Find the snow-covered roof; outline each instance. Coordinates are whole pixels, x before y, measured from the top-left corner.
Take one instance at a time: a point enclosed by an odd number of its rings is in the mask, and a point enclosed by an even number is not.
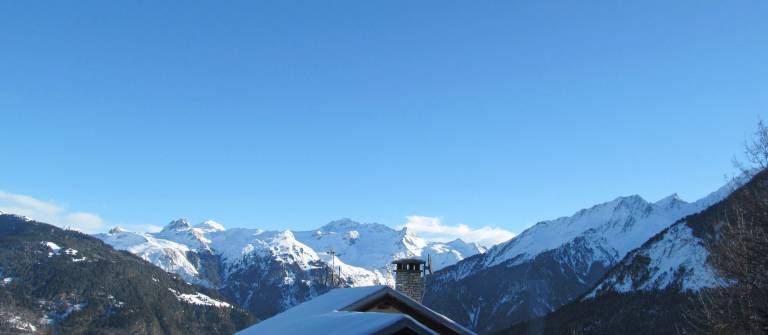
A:
[[[390,333],[407,327],[419,334],[441,334],[423,323],[439,324],[441,328],[455,334],[475,334],[460,325],[387,286],[368,286],[366,287],[344,288],[336,289],[285,311],[237,333],[239,335],[272,334],[280,335],[297,334],[342,334],[357,335]],[[409,310],[408,314],[395,312],[365,312],[366,307],[389,298],[403,305]]]

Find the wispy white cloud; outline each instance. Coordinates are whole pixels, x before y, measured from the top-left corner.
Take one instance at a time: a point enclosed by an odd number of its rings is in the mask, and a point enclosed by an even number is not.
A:
[[[105,226],[104,220],[98,215],[93,213],[74,211],[69,210],[66,206],[52,201],[46,201],[37,199],[27,195],[16,194],[0,191],[0,211],[29,217],[35,220],[55,225],[61,227],[67,227],[85,232],[90,233],[102,230]]]
[[[515,236],[516,234],[504,229],[486,226],[479,228],[472,228],[465,224],[458,224],[453,226],[442,224],[441,218],[415,215],[405,217],[408,221],[399,228],[407,227],[409,231],[413,231],[419,236],[431,241],[448,241],[459,238],[467,242],[475,242],[488,247],[508,240]]]

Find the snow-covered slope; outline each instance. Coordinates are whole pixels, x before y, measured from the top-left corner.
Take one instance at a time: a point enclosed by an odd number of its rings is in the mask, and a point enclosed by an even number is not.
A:
[[[678,221],[627,254],[602,281],[583,298],[590,299],[608,292],[625,293],[636,291],[656,291],[671,288],[681,293],[698,291],[703,288],[716,287],[727,283],[718,276],[707,260],[710,253],[706,246],[719,239],[719,229],[714,228],[716,224],[707,214],[716,213],[722,215],[727,202],[740,202],[730,195],[737,191],[749,193],[753,198],[757,193],[754,189],[763,190],[754,185],[760,185],[759,181],[766,178],[764,172],[749,182],[749,177],[755,174],[744,175],[704,200],[704,205],[708,205],[705,211]],[[746,192],[744,188],[753,188],[752,193]],[[727,198],[729,200],[716,204],[714,203]],[[698,227],[699,233],[695,233],[693,227]],[[710,234],[702,233],[708,230]]]
[[[219,223],[209,220],[193,226],[185,219],[171,221],[159,233],[138,233],[119,228],[95,236],[116,248],[129,251],[166,270],[178,274],[186,281],[220,289],[244,306],[256,305],[257,290],[276,292],[279,308],[260,313],[253,311],[262,318],[323,292],[330,286],[329,268],[333,265],[333,279],[336,286],[394,285],[389,263],[396,258],[432,256],[434,269],[439,269],[486,250],[482,247],[459,240],[448,242],[429,242],[414,235],[405,228],[396,230],[384,225],[372,223],[361,223],[346,219],[331,222],[315,230],[307,231],[267,231],[259,229],[238,228],[226,229]]]
[[[432,275],[425,297],[426,305],[464,324],[468,324],[480,331],[488,331],[507,327],[512,324],[548,313],[586,292],[613,266],[629,252],[682,218],[701,211],[721,200],[737,187],[730,184],[693,203],[685,202],[675,194],[655,202],[649,202],[636,195],[618,198],[577,212],[571,216],[538,223],[511,240],[493,247],[485,253],[467,258]],[[676,238],[684,238],[682,230]]]
[[[703,288],[715,287],[724,283],[707,263],[708,252],[702,240],[694,235],[691,228],[687,225],[686,221],[679,221],[666,230],[657,238],[630,253],[617,267],[618,271],[614,271],[594,288],[585,298],[591,298],[609,291],[623,293],[634,291],[642,291],[663,290],[673,285],[683,291],[697,291]]]
[[[676,193],[651,204],[638,195],[617,198],[612,201],[581,210],[569,217],[562,217],[554,220],[539,222],[508,242],[495,246],[484,257],[484,266],[493,266],[511,259],[517,264],[531,259],[543,251],[554,249],[580,236],[584,236],[590,239],[605,239],[604,246],[611,249],[618,255],[623,255],[636,247],[680,218],[703,210],[725,197],[734,186],[730,184],[693,203],[689,203],[679,198]]]
[[[658,333],[663,334],[697,334],[706,331],[706,325],[691,323],[697,319],[696,312],[701,305],[696,302],[701,296],[697,294],[701,289],[733,285],[739,277],[727,277],[727,272],[715,269],[722,252],[732,252],[731,246],[738,243],[738,236],[731,235],[726,225],[744,219],[739,226],[739,230],[754,231],[768,220],[768,170],[758,173],[744,176],[732,185],[740,185],[728,190],[728,196],[700,212],[681,219],[646,241],[638,248],[631,251],[615,265],[597,282],[586,290],[582,297],[543,317],[519,324],[499,333],[508,334],[528,334],[532,326],[540,334],[560,334],[576,332],[607,334],[631,333],[636,334]]]
[[[192,250],[186,245],[167,240],[157,238],[151,235],[131,232],[121,228],[117,227],[110,230],[109,234],[97,234],[96,237],[111,245],[116,249],[128,251],[148,261],[169,272],[175,273],[179,275],[188,282],[199,284],[205,282],[199,279],[199,273],[197,268],[187,257],[187,253]]]

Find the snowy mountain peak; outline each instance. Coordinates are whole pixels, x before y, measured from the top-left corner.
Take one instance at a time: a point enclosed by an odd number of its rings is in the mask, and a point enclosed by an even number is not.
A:
[[[678,208],[689,203],[680,198],[677,193],[673,193],[673,194],[666,197],[654,203],[656,206],[667,209],[670,208]]]
[[[324,226],[326,226],[330,227],[337,226],[341,227],[354,226],[352,227],[357,226],[361,224],[360,222],[350,219],[351,218],[342,217],[342,218],[335,220],[331,221]]]
[[[465,248],[472,247],[476,244],[474,243],[468,243],[463,240],[461,238],[457,238],[444,244],[451,246],[458,248]]]
[[[352,220],[348,218],[343,218],[341,219],[332,221],[324,225],[320,229],[321,231],[330,232],[337,232],[351,230],[355,229],[361,225],[361,223]]]
[[[116,226],[114,227],[108,231],[108,234],[113,235],[113,234],[117,234],[127,232],[129,231],[121,227],[117,226]]]
[[[639,195],[631,195],[629,196],[620,196],[611,201],[601,203],[585,209],[580,210],[570,217],[561,217],[555,220],[538,222],[537,225],[545,225],[556,224],[562,221],[566,221],[581,220],[578,218],[599,218],[606,219],[618,215],[623,216],[622,209],[631,212],[638,210],[646,210],[649,203]]]
[[[632,194],[634,195],[623,196],[617,197],[615,200],[619,201],[621,203],[647,203],[644,198],[637,194]]]
[[[198,228],[206,232],[224,231],[225,229],[223,225],[213,220],[207,220],[205,221],[195,225],[194,228]]]
[[[337,233],[345,233],[351,231],[357,231],[366,230],[382,232],[387,231],[393,231],[393,229],[387,226],[381,224],[375,223],[361,223],[347,218],[343,218],[338,220],[332,221],[324,225],[318,229],[318,231],[328,233],[328,232]]]
[[[630,209],[630,210],[634,209],[643,208],[650,204],[646,200],[638,195],[632,195],[628,196],[620,197],[616,199],[617,202],[616,209],[622,208]]]
[[[295,236],[293,232],[290,230],[285,229],[280,231],[275,234],[273,238],[275,239],[282,240],[289,240],[287,241],[295,240]]]
[[[466,242],[460,238],[455,239],[445,244],[452,247],[455,249],[465,251],[466,255],[467,254],[484,253],[488,249],[475,242]],[[466,252],[467,250],[471,250],[473,252]]]
[[[164,227],[162,231],[181,230],[190,228],[191,226],[186,218],[179,218],[181,219],[174,220],[169,223]]]

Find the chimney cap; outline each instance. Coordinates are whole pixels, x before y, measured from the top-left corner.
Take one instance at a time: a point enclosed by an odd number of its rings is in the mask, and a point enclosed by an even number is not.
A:
[[[416,258],[402,258],[404,259],[400,259],[392,261],[392,264],[426,264],[426,261]]]

